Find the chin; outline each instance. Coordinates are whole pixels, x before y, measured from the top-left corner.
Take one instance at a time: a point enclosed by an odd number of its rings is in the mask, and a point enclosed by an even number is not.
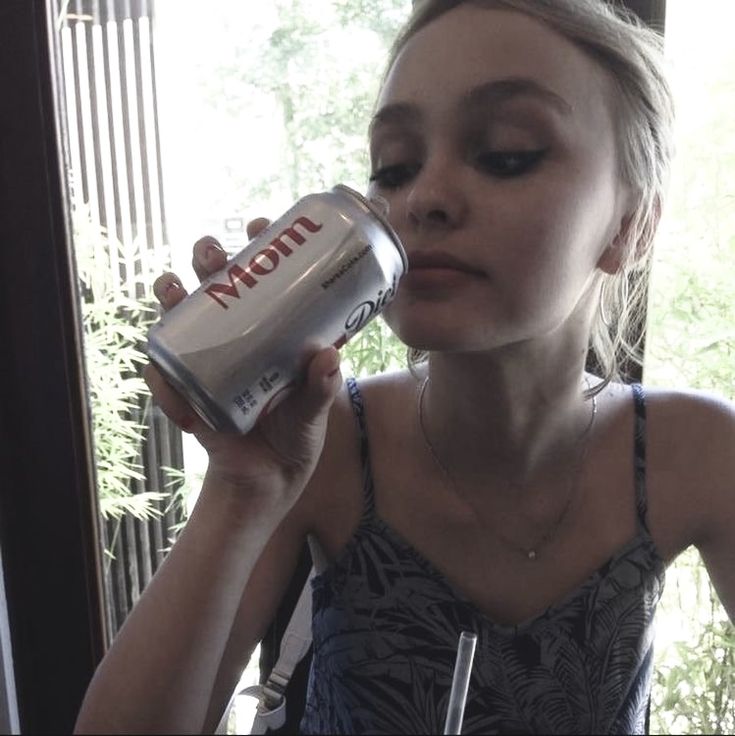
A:
[[[441,325],[429,319],[415,320],[394,320],[386,318],[386,323],[401,342],[411,349],[428,352],[474,352],[478,350],[488,349],[486,345],[478,343],[477,335],[466,334],[464,330],[458,330],[456,324]]]
[[[468,332],[476,332],[478,309],[456,304],[454,308],[445,304],[435,304],[424,302],[417,302],[403,298],[399,291],[396,299],[387,306],[382,314],[386,323],[398,338],[408,346],[423,350],[443,350],[451,343],[464,342]]]
[[[470,354],[489,353],[514,345],[525,342],[526,337],[489,324],[477,325],[477,319],[460,322],[450,314],[446,320],[433,319],[429,316],[419,317],[411,317],[402,314],[400,319],[392,316],[386,318],[386,322],[395,335],[408,347],[414,350],[460,354]]]

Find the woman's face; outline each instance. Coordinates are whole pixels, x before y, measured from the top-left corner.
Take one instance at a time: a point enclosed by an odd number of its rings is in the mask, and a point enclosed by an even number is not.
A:
[[[390,325],[407,344],[429,350],[478,351],[542,337],[574,323],[585,325],[589,288],[596,269],[615,270],[619,249],[612,247],[625,215],[628,196],[618,177],[612,112],[613,84],[605,72],[575,46],[543,24],[519,13],[461,5],[427,26],[408,42],[394,64],[378,101],[378,111],[371,127],[372,193],[382,195],[390,203],[390,218],[409,254],[410,268],[385,316]]]

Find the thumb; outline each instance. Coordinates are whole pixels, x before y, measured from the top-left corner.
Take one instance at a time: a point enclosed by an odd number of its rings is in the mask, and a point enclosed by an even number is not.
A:
[[[329,410],[342,384],[342,378],[340,370],[340,357],[338,351],[332,346],[317,353],[311,360],[307,368],[305,385],[300,392],[297,411],[301,420],[307,424],[314,422]]]

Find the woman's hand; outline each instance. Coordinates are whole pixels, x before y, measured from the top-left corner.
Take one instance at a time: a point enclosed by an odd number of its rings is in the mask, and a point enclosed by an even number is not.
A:
[[[311,357],[303,378],[295,391],[266,416],[261,416],[254,428],[246,435],[212,431],[183,398],[168,384],[160,371],[150,364],[144,368],[144,377],[156,402],[168,417],[184,431],[194,434],[210,456],[205,486],[221,486],[246,496],[251,512],[254,498],[260,498],[268,505],[278,506],[284,514],[293,504],[311,476],[323,447],[329,410],[341,384],[338,352],[330,346]],[[227,259],[224,251],[214,238],[205,237],[196,242],[193,248],[193,267],[200,281],[224,267]],[[178,277],[171,272],[158,277],[154,285],[154,292],[165,310],[171,309],[188,295]],[[248,224],[248,236],[252,238],[268,225],[268,220],[260,218]]]
[[[188,522],[126,620],[93,677],[77,720],[76,733],[209,733],[224,708],[246,661],[267,627],[303,547],[308,521],[302,505],[293,510],[315,467],[323,447],[328,413],[340,385],[338,352],[330,347],[312,357],[305,377],[295,391],[245,435],[212,431],[151,364],[143,372],[156,401],[172,421],[195,435],[209,453],[208,473]],[[226,254],[212,238],[203,238],[194,245],[194,268],[200,280],[225,266]],[[187,296],[178,278],[170,273],[158,278],[153,288],[164,309],[170,309]],[[267,224],[263,220],[254,222],[247,231],[251,237]],[[254,581],[246,602],[242,601],[253,574],[261,576]]]

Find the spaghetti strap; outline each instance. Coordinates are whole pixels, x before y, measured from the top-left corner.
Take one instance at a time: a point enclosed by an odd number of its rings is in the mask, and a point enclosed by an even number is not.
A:
[[[363,516],[373,515],[375,511],[375,506],[373,480],[366,424],[362,397],[355,378],[350,376],[346,381],[352,407],[358,424],[360,447],[364,507]]]
[[[647,522],[646,468],[646,413],[645,396],[643,388],[638,382],[631,385],[633,394],[634,408],[634,473],[635,493],[638,522],[646,533],[650,534]]]

